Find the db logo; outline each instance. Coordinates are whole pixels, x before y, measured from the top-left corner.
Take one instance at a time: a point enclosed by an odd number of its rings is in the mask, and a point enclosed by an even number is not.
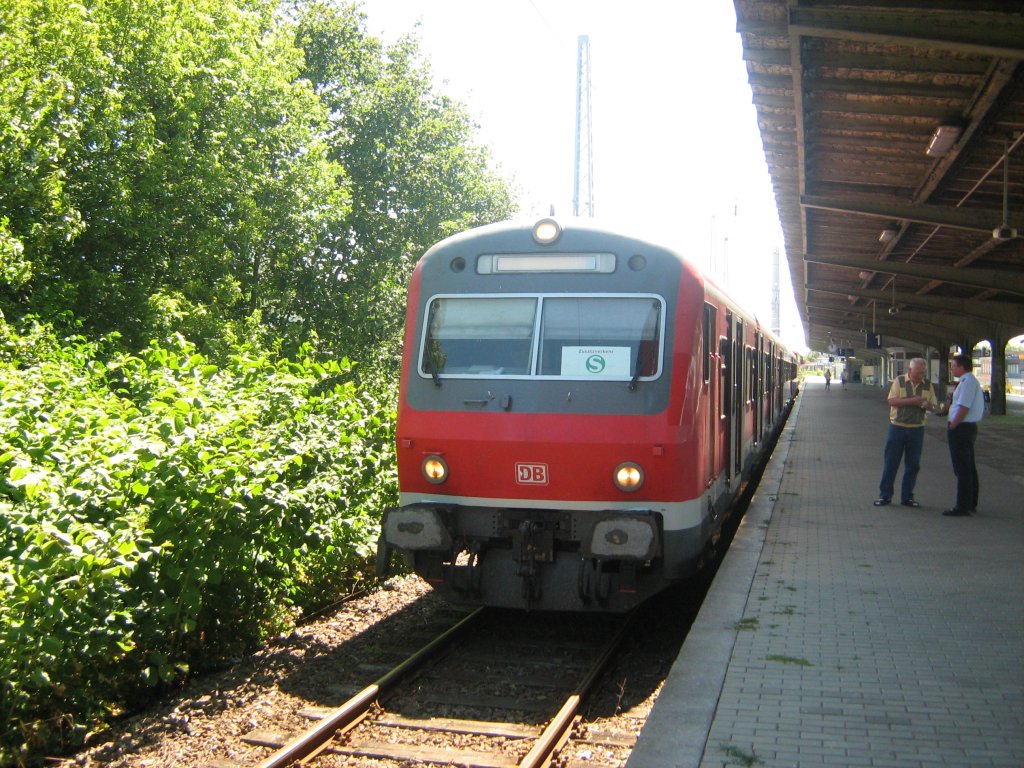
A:
[[[548,485],[548,465],[539,463],[516,463],[517,484]]]

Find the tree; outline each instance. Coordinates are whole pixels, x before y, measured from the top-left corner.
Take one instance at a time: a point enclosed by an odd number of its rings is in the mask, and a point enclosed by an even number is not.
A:
[[[487,168],[487,150],[473,144],[473,126],[463,107],[435,93],[414,37],[387,49],[367,34],[358,8],[311,0],[285,5],[278,0],[7,0],[0,13],[0,212],[0,309],[12,319],[29,312],[52,318],[70,309],[93,335],[119,330],[131,349],[178,331],[201,343],[261,332],[292,351],[311,338],[333,353],[388,359],[401,328],[404,285],[415,259],[433,242],[457,230],[507,217],[513,208],[508,187]]]
[[[214,324],[238,319],[258,308],[287,304],[288,297],[264,295],[264,275],[299,261],[325,223],[343,218],[347,204],[344,174],[327,156],[323,107],[307,82],[297,77],[303,58],[278,22],[273,1],[173,0],[97,0],[87,5],[16,0],[4,10],[4,54],[0,59],[0,118],[6,129],[0,136],[0,208],[10,212],[9,234],[22,244],[35,272],[23,289],[5,298],[33,311],[72,309],[96,332],[121,329],[136,346],[144,342],[168,296],[184,315],[213,317]]]
[[[515,210],[508,185],[488,168],[488,150],[472,143],[475,128],[463,106],[433,91],[429,67],[420,54],[418,40],[409,36],[387,50],[363,31],[363,18],[355,6],[340,7],[316,0],[297,7],[296,42],[306,54],[303,76],[312,83],[330,116],[331,157],[345,168],[353,201],[340,229],[327,232],[309,261],[309,270],[297,276],[297,311],[334,352],[358,359],[394,356],[404,318],[404,287],[417,258],[434,242],[463,229],[507,218]]]

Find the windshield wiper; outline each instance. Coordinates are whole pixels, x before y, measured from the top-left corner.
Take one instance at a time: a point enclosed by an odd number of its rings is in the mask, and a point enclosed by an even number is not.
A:
[[[647,363],[648,359],[649,347],[645,347],[645,332],[648,324],[653,320],[650,342],[657,343],[660,319],[659,305],[655,302],[652,306],[646,322],[641,330],[635,362],[634,373],[628,386],[629,391],[634,391],[637,387],[641,375],[642,365]]]
[[[427,319],[427,328],[424,340],[424,347],[423,354],[426,360],[428,369],[433,381],[435,387],[440,388],[442,384],[437,367],[433,348],[432,331],[434,318],[438,304],[436,301],[431,304]]]
[[[643,348],[643,344],[642,340],[638,347],[637,355],[635,361],[635,371],[633,377],[632,377],[628,386],[629,391],[634,391],[637,387],[639,381],[641,369],[641,361]]]
[[[427,353],[428,359],[428,369],[433,381],[434,385],[439,388],[442,386],[442,383],[436,367],[432,353],[428,351]]]

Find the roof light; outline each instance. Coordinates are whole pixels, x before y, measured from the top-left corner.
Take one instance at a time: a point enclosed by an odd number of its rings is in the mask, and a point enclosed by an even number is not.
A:
[[[562,233],[562,229],[558,222],[552,218],[545,218],[540,220],[534,225],[533,232],[533,237],[536,242],[541,245],[553,245],[560,237]]]
[[[926,154],[931,157],[940,157],[946,154],[956,142],[960,136],[963,130],[960,126],[952,125],[940,125],[935,129],[928,146],[926,150]]]

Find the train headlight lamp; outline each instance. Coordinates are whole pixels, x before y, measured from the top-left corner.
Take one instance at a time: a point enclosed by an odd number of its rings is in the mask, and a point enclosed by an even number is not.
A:
[[[642,469],[638,464],[631,462],[624,462],[614,469],[613,480],[616,486],[621,490],[627,492],[632,492],[637,490],[643,485],[644,479],[644,474]]]
[[[545,218],[540,220],[534,225],[533,232],[533,237],[536,242],[541,245],[553,245],[560,237],[562,233],[562,229],[558,222],[552,218]]]
[[[449,474],[449,469],[447,464],[443,458],[437,455],[430,455],[425,458],[421,465],[421,470],[424,477],[429,483],[436,484],[444,483],[447,479]]]

